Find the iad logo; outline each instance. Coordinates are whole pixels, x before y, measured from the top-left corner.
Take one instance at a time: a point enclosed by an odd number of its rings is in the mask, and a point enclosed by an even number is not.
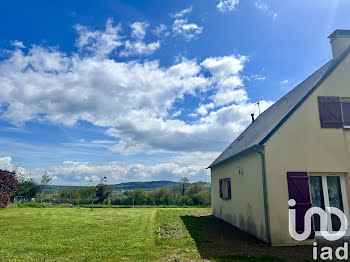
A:
[[[304,216],[304,232],[300,234],[296,232],[296,209],[289,209],[289,232],[292,237],[293,238],[298,241],[302,241],[307,239],[311,235],[312,229],[312,217],[314,214],[319,215],[320,219],[320,232],[323,238],[329,241],[334,241],[338,240],[344,236],[347,230],[348,224],[347,219],[344,213],[340,209],[333,207],[326,207],[326,211],[321,208],[317,207],[312,207],[308,209]],[[328,214],[332,214],[337,216],[340,221],[340,230],[334,233],[330,233],[328,229]],[[288,203],[290,207],[294,207],[296,205],[296,201],[293,199],[289,199]]]
[[[318,207],[312,207],[305,212],[304,219],[304,232],[299,234],[296,230],[296,210],[292,208],[289,209],[289,232],[293,239],[300,241],[306,240],[311,234],[312,230],[312,216],[317,214],[320,218],[320,231],[319,231],[323,238],[329,241],[335,241],[341,239],[345,234],[347,230],[348,225],[347,218],[343,212],[339,209],[334,207],[325,207],[326,211]],[[335,251],[335,257],[339,260],[348,260],[348,243],[344,242],[344,247],[340,246]],[[328,223],[329,219],[332,219],[330,215],[334,215],[338,217],[340,222],[340,230],[334,233],[330,233],[328,227]],[[319,256],[321,260],[333,260],[333,251],[331,247],[325,246],[321,248],[320,256]],[[313,259],[316,260],[318,259],[318,251],[316,242],[314,242],[313,253]],[[294,199],[290,199],[288,203],[290,207],[294,207],[296,205],[296,201]]]

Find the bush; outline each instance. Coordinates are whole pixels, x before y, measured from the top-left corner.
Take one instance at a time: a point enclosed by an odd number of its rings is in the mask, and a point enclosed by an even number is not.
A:
[[[41,208],[45,207],[44,205],[37,202],[27,202],[25,203],[21,203],[17,204],[17,207],[20,208]]]
[[[10,199],[14,196],[18,189],[18,181],[15,176],[15,173],[4,171],[0,171],[0,208],[6,208],[10,202]]]

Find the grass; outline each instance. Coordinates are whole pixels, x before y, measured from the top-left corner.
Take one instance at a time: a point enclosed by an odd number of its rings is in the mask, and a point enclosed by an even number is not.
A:
[[[91,211],[86,208],[10,208],[0,211],[0,261],[7,261],[172,261],[201,260],[197,247],[201,242],[200,236],[196,233],[204,223],[197,220],[184,220],[184,218],[211,214],[210,209],[204,208],[173,208],[169,209],[145,208],[110,209],[106,208],[95,209]],[[233,257],[217,257],[214,261],[247,261],[239,257],[235,257],[236,260],[227,260]],[[261,260],[265,261],[278,261],[276,260]],[[250,261],[262,261],[260,260],[246,260]]]

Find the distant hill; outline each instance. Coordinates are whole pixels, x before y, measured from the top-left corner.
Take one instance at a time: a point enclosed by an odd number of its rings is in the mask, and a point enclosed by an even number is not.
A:
[[[144,190],[150,191],[159,188],[170,188],[178,184],[177,182],[169,181],[152,181],[148,182],[130,182],[117,184],[111,185],[107,185],[113,190],[131,190],[135,189],[140,188]]]
[[[158,188],[166,188],[168,189],[174,186],[178,185],[178,182],[170,181],[151,181],[147,182],[131,182],[123,183],[108,185],[110,189],[117,191],[128,190],[133,190],[138,188],[142,189],[146,191],[150,191],[154,190]],[[52,189],[59,190],[65,188],[77,188],[82,186],[75,186],[47,185],[43,187],[45,191],[51,191]],[[196,182],[201,184],[207,188],[210,188],[210,183],[199,181],[200,182]]]
[[[108,185],[110,189],[115,190],[131,190],[135,189],[140,188],[144,190],[149,191],[159,188],[168,188],[168,189],[178,184],[177,182],[169,181],[150,181],[148,182],[131,182],[116,184]],[[66,188],[74,188],[83,187],[81,186],[76,186],[56,185],[47,185],[43,186],[44,191],[54,189],[58,190]]]

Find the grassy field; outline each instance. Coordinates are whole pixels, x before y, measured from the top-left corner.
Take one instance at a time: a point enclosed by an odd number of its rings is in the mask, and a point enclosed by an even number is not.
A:
[[[198,261],[202,260],[233,261],[281,261],[271,257],[250,258],[239,255],[224,256],[215,258],[217,251],[216,241],[209,241],[200,235],[200,229],[208,227],[208,222],[215,226],[219,222],[210,216],[212,210],[205,208],[101,208],[91,211],[87,208],[10,208],[0,211],[0,261]],[[205,246],[206,242],[211,242],[211,250]],[[204,255],[209,250],[213,254]],[[200,216],[205,216],[203,220]]]
[[[172,260],[177,257],[200,259],[199,253],[193,252],[197,245],[186,229],[180,217],[188,215],[206,215],[210,213],[209,209],[188,208],[184,209],[157,209],[153,208],[117,209],[95,209],[91,211],[86,208],[10,208],[5,210],[0,210],[0,260],[5,261],[129,261]],[[200,226],[196,224],[194,227]]]

